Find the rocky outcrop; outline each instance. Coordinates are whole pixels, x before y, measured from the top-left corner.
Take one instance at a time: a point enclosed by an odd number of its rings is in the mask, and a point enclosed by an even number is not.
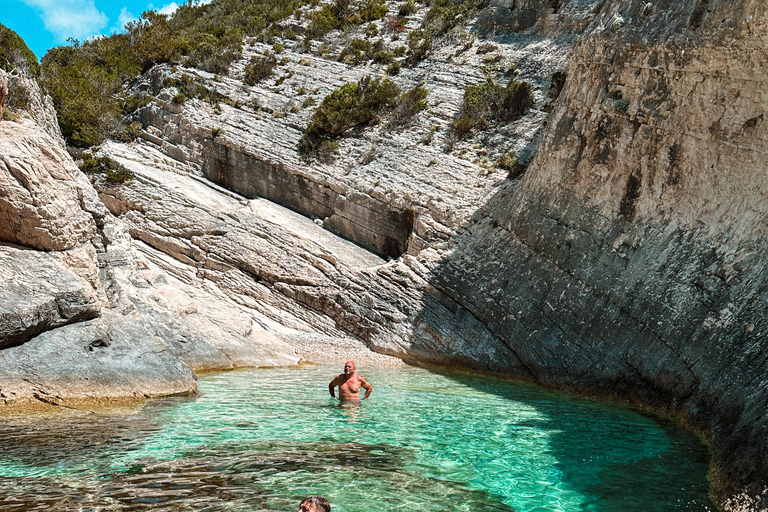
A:
[[[31,122],[23,120],[19,122],[0,123],[0,240],[42,250],[62,250],[71,249],[96,236],[97,224],[102,222],[105,211],[89,182],[58,142],[42,132]]]
[[[243,201],[228,197],[186,175],[180,175],[162,168],[172,166],[163,155],[144,148],[137,154],[137,148],[113,143],[104,149],[135,173],[137,179],[130,186],[116,187],[99,186],[100,195],[105,205],[125,223],[133,237],[172,257],[201,278],[200,285],[210,282],[236,302],[247,306],[264,318],[263,322],[276,335],[283,336],[287,329],[317,332],[330,336],[344,336],[344,331],[357,335],[382,352],[416,362],[479,368],[498,372],[511,367],[519,367],[516,357],[476,320],[425,281],[421,275],[427,270],[412,257],[388,263],[357,246],[336,237],[308,219],[263,200]],[[425,302],[433,307],[419,320],[415,316]]]
[[[134,242],[122,224],[109,214],[88,180],[55,141],[27,120],[0,123],[0,181],[2,188],[0,199],[0,272],[4,284],[0,293],[0,404],[21,406],[70,405],[86,401],[130,399],[196,391],[195,371],[221,370],[244,366],[296,365],[302,356],[283,340],[267,331],[249,310],[217,292],[196,285],[196,276],[180,270],[149,249]]]
[[[0,70],[0,122],[2,122],[3,116],[3,111],[5,103],[8,93],[8,84],[7,77],[5,71]]]
[[[15,119],[23,119],[33,122],[42,131],[48,134],[59,146],[64,147],[64,141],[57,120],[56,112],[51,97],[43,93],[38,82],[25,71],[26,65],[23,65],[8,72],[0,69],[0,115],[3,107],[9,111],[6,116]],[[0,116],[0,122],[4,118]],[[5,96],[1,95],[4,90]]]
[[[22,344],[38,334],[68,324],[95,318],[101,309],[94,289],[88,281],[76,275],[55,255],[6,246],[0,246],[0,274],[3,284],[0,294],[0,349],[10,346]]]

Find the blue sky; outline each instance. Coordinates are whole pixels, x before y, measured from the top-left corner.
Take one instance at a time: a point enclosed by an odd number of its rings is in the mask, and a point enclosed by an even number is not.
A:
[[[52,47],[66,44],[66,40],[71,37],[82,41],[95,35],[107,35],[121,31],[127,22],[136,19],[146,10],[156,10],[166,13],[173,12],[178,4],[172,0],[158,0],[154,1],[143,0],[0,0],[0,23],[9,27],[19,34],[39,59]]]

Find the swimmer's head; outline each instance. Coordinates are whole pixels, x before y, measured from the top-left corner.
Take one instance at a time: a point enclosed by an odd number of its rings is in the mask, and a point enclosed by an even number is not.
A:
[[[350,361],[349,361],[345,363],[344,369],[344,373],[347,375],[351,375],[355,373],[355,366],[354,362]]]
[[[327,499],[319,496],[310,496],[301,501],[298,512],[331,512],[331,507]]]

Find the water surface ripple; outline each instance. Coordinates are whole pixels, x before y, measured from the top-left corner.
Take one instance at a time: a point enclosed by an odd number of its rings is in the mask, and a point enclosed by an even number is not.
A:
[[[372,398],[359,404],[342,405],[328,397],[327,384],[340,367],[313,366],[296,369],[243,370],[201,377],[198,396],[153,400],[140,410],[122,414],[72,413],[42,417],[0,418],[0,511],[104,510],[213,511],[295,510],[301,497],[311,494],[328,496],[335,512],[434,511],[627,512],[714,511],[707,497],[708,450],[693,436],[665,422],[623,408],[584,400],[569,400],[531,387],[487,378],[409,368],[361,368],[361,373],[375,386]]]

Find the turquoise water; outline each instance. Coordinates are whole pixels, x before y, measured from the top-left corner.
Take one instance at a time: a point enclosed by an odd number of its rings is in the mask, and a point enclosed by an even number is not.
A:
[[[0,418],[0,510],[209,510],[214,511],[295,510],[301,497],[316,493],[328,497],[335,511],[509,511],[554,512],[705,511],[714,509],[707,497],[708,450],[691,435],[661,420],[618,407],[583,400],[573,401],[525,386],[492,379],[411,368],[357,368],[374,386],[372,398],[361,403],[341,405],[327,395],[327,384],[340,367],[312,366],[298,369],[262,369],[223,373],[200,378],[198,396],[151,401],[142,410],[121,414],[71,414],[42,418]]]

